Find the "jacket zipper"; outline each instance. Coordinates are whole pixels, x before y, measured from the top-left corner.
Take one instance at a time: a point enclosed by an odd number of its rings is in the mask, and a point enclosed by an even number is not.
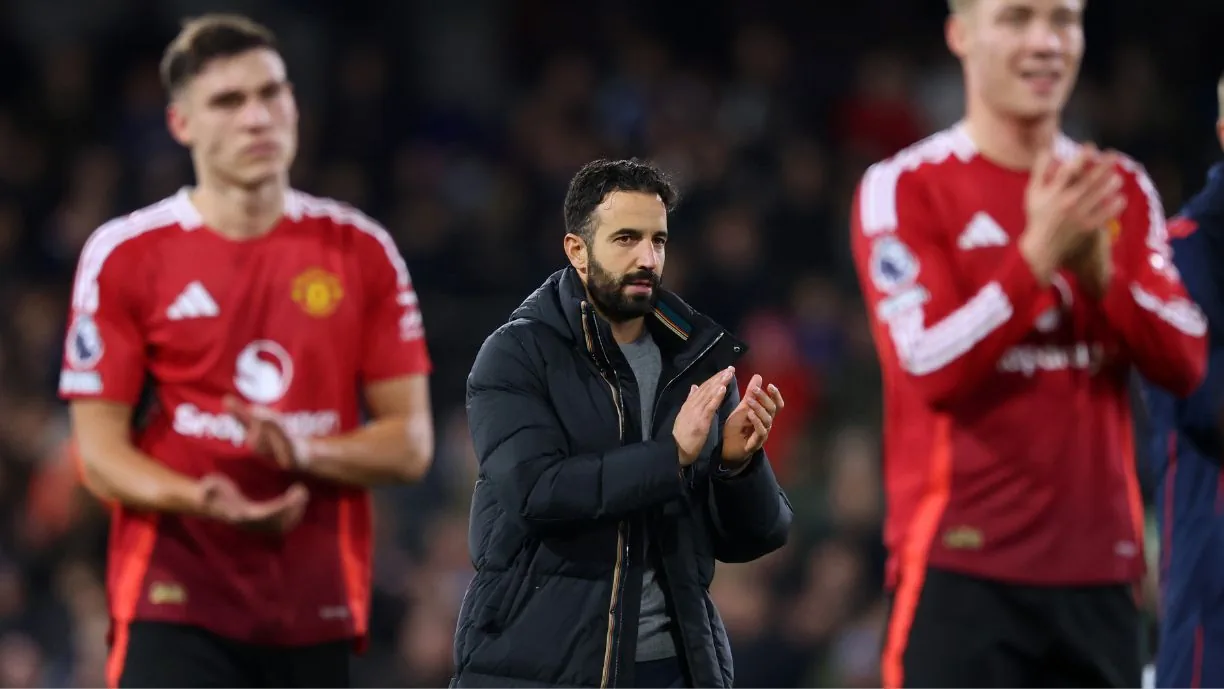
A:
[[[628,559],[628,541],[626,531],[626,522],[622,521],[617,524],[617,549],[612,584],[612,588],[608,608],[608,629],[605,641],[605,650],[600,683],[601,689],[615,685],[617,670],[617,658],[614,652],[617,627],[617,618],[621,608],[620,600],[625,578],[624,572]],[[619,385],[608,378],[600,370],[600,376],[609,387],[617,413],[619,441],[623,444],[625,435],[625,421]],[[594,353],[594,342],[587,325],[588,302],[581,303],[582,324],[588,350]]]
[[[689,370],[704,358],[722,338],[724,333],[720,332],[709,345],[708,345],[688,364],[674,376],[666,382],[656,395],[655,403],[652,407],[650,426],[651,432],[654,433],[655,418],[657,411],[657,402],[674,382],[685,375]]]
[[[682,369],[665,384],[656,396],[655,403],[652,408],[650,427],[652,434],[655,430],[654,428],[657,411],[657,404],[670,385],[683,376],[694,366],[704,358],[721,339],[724,333],[720,332],[711,343],[707,346],[687,365]],[[687,636],[682,623],[675,626],[679,632],[682,647],[680,651],[683,658],[687,660],[688,655],[687,648]],[[663,568],[663,574],[666,582],[671,580],[667,565],[666,558],[660,557],[659,561]]]

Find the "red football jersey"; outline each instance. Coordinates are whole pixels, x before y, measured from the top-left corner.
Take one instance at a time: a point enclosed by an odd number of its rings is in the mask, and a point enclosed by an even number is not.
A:
[[[259,535],[211,520],[114,508],[109,551],[108,586],[111,614],[120,632],[133,619],[189,623],[244,642],[299,646],[365,635],[370,589],[372,513],[367,490],[296,476],[247,451],[242,425],[222,410],[222,398],[229,393],[282,414],[291,432],[320,437],[358,428],[362,385],[430,370],[421,317],[406,265],[386,230],[345,204],[290,191],[283,219],[268,234],[248,241],[232,241],[205,227],[186,191],[100,227],[84,247],[77,270],[60,392],[65,399],[105,399],[136,406],[147,389],[153,404],[134,432],[138,448],[177,471],[195,477],[218,471],[228,476],[248,495],[259,500],[278,495],[296,481],[305,481],[311,495],[302,524],[282,538]]]
[[[1064,585],[1137,581],[1144,571],[1142,509],[1135,471],[1128,389],[1130,367],[1182,394],[1190,392],[1204,373],[1206,321],[1172,269],[1161,202],[1146,172],[1128,159],[1121,167],[1128,206],[1111,227],[1115,274],[1103,299],[1095,301],[1068,270],[1059,270],[1048,287],[1041,288],[1017,247],[1026,223],[1024,196],[1030,173],[1001,167],[982,157],[960,125],[921,142],[866,171],[853,205],[852,240],[854,257],[871,318],[884,381],[885,473],[890,584],[921,586],[922,570],[929,565],[1003,581]],[[1064,137],[1057,147],[1061,157],[1074,152],[1077,145]]]

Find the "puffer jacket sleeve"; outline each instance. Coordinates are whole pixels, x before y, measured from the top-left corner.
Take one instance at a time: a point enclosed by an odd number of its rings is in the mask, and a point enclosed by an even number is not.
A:
[[[489,336],[477,356],[467,383],[468,422],[481,473],[504,510],[522,519],[529,528],[565,527],[606,519],[615,519],[680,496],[682,487],[676,445],[669,440],[634,443],[603,453],[569,455],[566,435],[554,409],[565,409],[568,400],[550,400],[542,363],[534,361],[510,325]]]
[[[761,557],[780,548],[786,543],[793,518],[792,507],[777,480],[763,449],[747,460],[749,464],[743,471],[732,476],[713,475],[710,496],[710,506],[714,538],[714,555],[720,561],[730,563],[747,562]],[[718,416],[724,422],[739,404],[740,398],[737,384],[733,381]],[[720,446],[714,457],[722,455]]]

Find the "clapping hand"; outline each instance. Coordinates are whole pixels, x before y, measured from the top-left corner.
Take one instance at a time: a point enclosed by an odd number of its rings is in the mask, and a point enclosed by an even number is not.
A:
[[[227,396],[224,401],[225,409],[238,420],[245,430],[247,446],[254,452],[271,459],[284,470],[295,470],[303,468],[308,459],[308,446],[301,438],[296,438],[290,434],[276,413],[264,407],[249,405],[232,396]]]
[[[714,417],[726,394],[734,375],[734,368],[728,367],[710,377],[700,386],[693,385],[685,402],[678,414],[673,427],[673,434],[678,450],[679,462],[682,467],[690,466],[695,460],[706,441]]]
[[[1111,252],[1111,240],[1108,229],[1102,229],[1097,231],[1086,240],[1084,245],[1071,255],[1065,265],[1075,274],[1086,291],[1095,298],[1100,299],[1105,293],[1113,274],[1113,264]]]
[[[1025,194],[1027,226],[1019,241],[1020,250],[1040,281],[1045,284],[1058,268],[1071,262],[1082,267],[1082,276],[1090,289],[1102,288],[1108,277],[1108,238],[1101,235],[1109,221],[1120,216],[1126,206],[1122,175],[1117,172],[1118,154],[1100,151],[1087,144],[1067,162],[1057,161],[1050,152],[1043,152],[1033,170]]]
[[[248,497],[227,477],[221,474],[210,474],[201,478],[198,483],[200,512],[205,516],[236,526],[255,531],[277,534],[283,534],[294,528],[301,520],[304,515],[309,495],[307,489],[301,484],[295,484],[278,496],[265,500],[254,500]]]
[[[758,374],[753,376],[748,385],[746,393],[729,417],[723,429],[722,461],[727,464],[738,464],[744,462],[764,446],[777,413],[784,409],[784,400],[778,388],[772,384],[764,388],[762,376]]]

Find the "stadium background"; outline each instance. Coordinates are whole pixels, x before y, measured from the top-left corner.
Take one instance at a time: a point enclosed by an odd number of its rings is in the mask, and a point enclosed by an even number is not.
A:
[[[299,188],[353,202],[387,225],[407,258],[422,300],[432,354],[439,452],[426,485],[380,493],[373,651],[358,665],[358,686],[443,686],[449,674],[454,617],[471,571],[466,554],[466,505],[474,470],[462,403],[465,374],[480,342],[524,295],[563,262],[561,204],[566,182],[581,163],[598,156],[650,156],[678,177],[687,197],[674,219],[665,283],[748,339],[756,354],[742,366],[780,384],[789,404],[769,446],[798,514],[791,546],[757,564],[721,568],[713,589],[734,639],[739,686],[877,686],[876,659],[882,620],[877,372],[847,253],[846,207],[863,166],[957,119],[961,106],[960,78],[942,43],[943,0],[649,2],[552,0],[412,2],[297,0],[6,0],[0,8],[0,409],[0,686],[101,686],[106,619],[100,576],[106,517],[75,485],[63,406],[54,397],[69,282],[83,240],[103,220],[164,197],[192,179],[186,155],[166,135],[156,62],[182,17],[218,9],[248,12],[280,33],[303,109],[302,150],[293,178]],[[1088,64],[1066,123],[1072,134],[1124,149],[1147,165],[1174,210],[1220,152],[1211,137],[1220,54],[1207,52],[1224,13],[1216,0],[1156,3],[1114,0],[1090,3]]]

